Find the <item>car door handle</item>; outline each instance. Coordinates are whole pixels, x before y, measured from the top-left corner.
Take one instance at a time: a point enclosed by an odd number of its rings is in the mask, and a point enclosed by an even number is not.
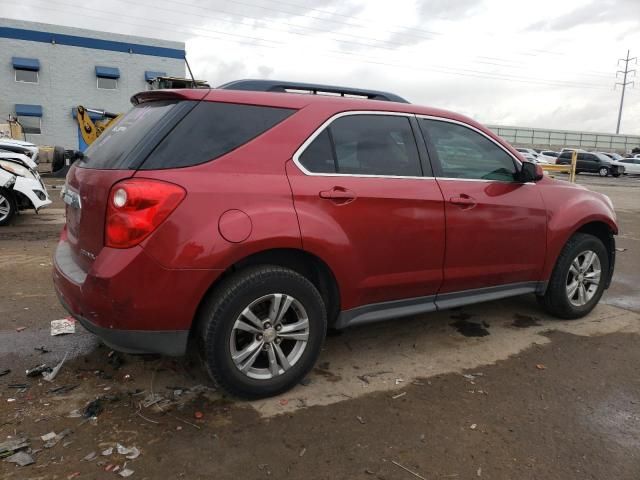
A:
[[[338,203],[348,203],[356,199],[356,193],[352,191],[343,187],[336,186],[328,190],[322,191],[319,192],[319,196],[324,199],[328,199]]]
[[[458,196],[451,197],[449,201],[453,204],[466,207],[472,207],[476,205],[478,203],[473,198],[465,194],[462,194]]]

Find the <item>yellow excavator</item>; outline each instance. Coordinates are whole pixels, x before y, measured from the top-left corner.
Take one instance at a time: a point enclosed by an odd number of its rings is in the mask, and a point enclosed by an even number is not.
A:
[[[82,139],[87,146],[91,145],[102,133],[105,129],[119,118],[120,114],[111,113],[106,111],[87,108],[81,105],[76,107],[76,118]],[[94,121],[91,117],[91,113],[99,119]]]

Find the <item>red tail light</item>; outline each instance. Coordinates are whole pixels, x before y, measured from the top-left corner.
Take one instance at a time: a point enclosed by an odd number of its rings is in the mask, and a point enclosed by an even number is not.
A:
[[[129,179],[117,183],[111,188],[107,209],[105,233],[105,245],[114,248],[127,248],[137,245],[156,229],[181,202],[186,195],[185,189],[177,185],[157,180],[145,179]]]

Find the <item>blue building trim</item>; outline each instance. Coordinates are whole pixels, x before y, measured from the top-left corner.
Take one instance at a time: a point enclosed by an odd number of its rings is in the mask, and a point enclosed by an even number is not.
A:
[[[116,79],[120,78],[120,74],[119,69],[114,67],[96,66],[95,69],[96,76],[102,78],[109,78]]]
[[[178,59],[185,59],[185,51],[177,49],[114,41],[48,32],[8,27],[0,27],[0,38],[5,38],[71,46],[93,49],[135,54]]]
[[[12,62],[14,70],[15,69],[21,70],[38,71],[40,70],[40,64],[38,59],[34,59],[18,57],[12,57]]]
[[[17,116],[42,117],[43,110],[41,105],[19,104],[15,104],[15,111]]]

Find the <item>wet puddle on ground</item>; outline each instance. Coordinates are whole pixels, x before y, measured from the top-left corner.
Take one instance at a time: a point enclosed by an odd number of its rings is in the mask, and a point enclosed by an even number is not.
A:
[[[537,318],[532,316],[515,313],[514,316],[514,320],[511,325],[517,328],[525,328],[537,326],[542,326],[542,325]]]
[[[460,312],[449,317],[457,321],[450,324],[453,327],[462,335],[468,337],[482,337],[490,335],[490,333],[487,329],[491,326],[486,321],[474,322],[468,320],[474,316],[464,312]]]

